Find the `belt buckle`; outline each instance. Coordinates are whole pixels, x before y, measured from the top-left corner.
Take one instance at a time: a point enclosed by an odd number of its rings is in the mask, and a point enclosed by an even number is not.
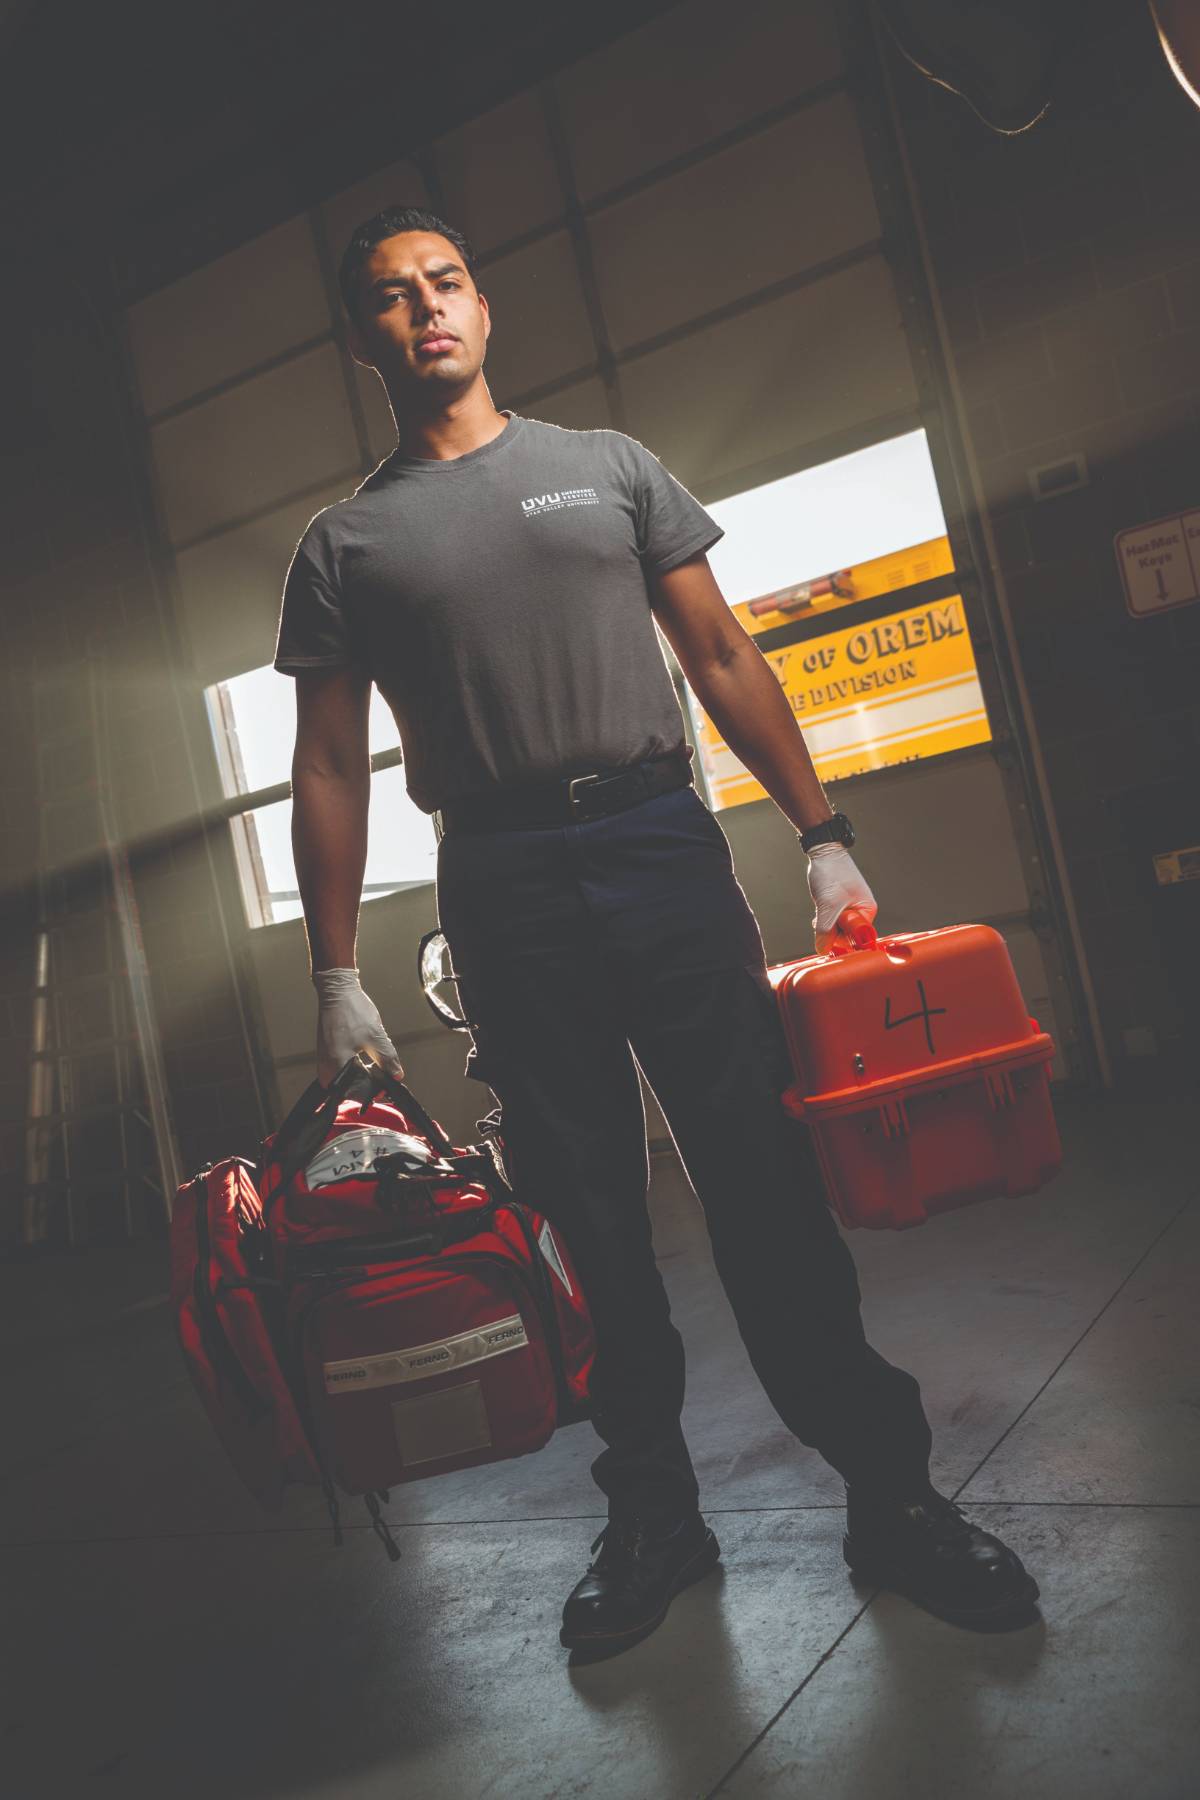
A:
[[[576,797],[575,790],[578,786],[598,783],[604,778],[598,774],[593,773],[569,779],[568,785],[568,805],[573,814],[579,806],[579,802]]]

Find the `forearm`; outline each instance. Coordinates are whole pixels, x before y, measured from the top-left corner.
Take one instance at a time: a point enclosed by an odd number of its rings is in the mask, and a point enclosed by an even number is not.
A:
[[[724,661],[710,665],[700,682],[694,682],[700,701],[727,745],[773,799],[798,831],[830,818],[833,810],[823,792],[801,731],[781,684],[753,642],[748,640]]]
[[[313,969],[355,967],[356,936],[366,858],[370,779],[369,763],[350,774],[321,771],[293,766],[292,844]]]

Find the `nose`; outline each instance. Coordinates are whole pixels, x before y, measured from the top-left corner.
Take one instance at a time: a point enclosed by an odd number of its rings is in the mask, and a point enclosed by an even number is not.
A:
[[[418,303],[417,311],[422,323],[441,314],[441,296],[432,284],[421,281],[417,289]]]

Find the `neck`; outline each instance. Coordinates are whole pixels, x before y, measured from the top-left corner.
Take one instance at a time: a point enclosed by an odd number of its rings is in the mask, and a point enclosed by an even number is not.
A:
[[[479,448],[501,433],[508,421],[494,406],[486,384],[480,375],[464,393],[444,400],[428,410],[413,410],[411,396],[389,395],[397,428],[397,449],[402,456],[430,460],[451,460]]]

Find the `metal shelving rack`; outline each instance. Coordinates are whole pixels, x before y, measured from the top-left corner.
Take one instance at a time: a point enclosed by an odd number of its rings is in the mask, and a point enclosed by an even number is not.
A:
[[[116,828],[110,769],[108,719],[109,684],[101,661],[88,659],[83,699],[69,677],[38,679],[32,695],[39,810],[38,900],[26,1141],[26,1178],[19,1237],[25,1249],[71,1249],[138,1238],[168,1218],[181,1175],[158,1029],[128,855]]]

